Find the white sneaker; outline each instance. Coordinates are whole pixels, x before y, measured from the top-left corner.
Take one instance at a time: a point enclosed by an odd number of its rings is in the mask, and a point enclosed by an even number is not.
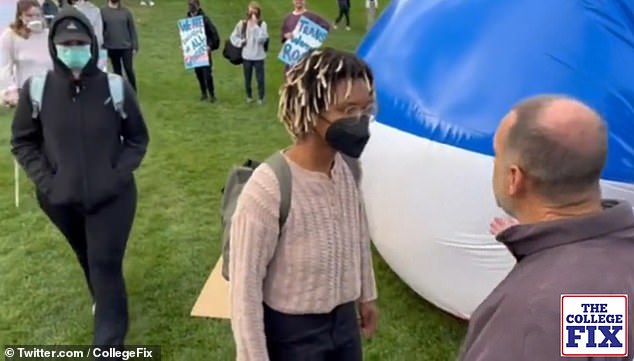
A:
[[[149,1],[149,6],[153,7],[155,4],[153,1]]]
[[[142,6],[147,6],[147,5],[146,1],[141,1],[140,4]]]
[[[94,317],[95,313],[96,305],[97,304],[93,303],[92,308],[92,314]]]
[[[350,31],[351,29],[348,25],[346,28],[347,31]]]
[[[251,103],[255,100],[252,98],[247,97],[246,99],[246,103],[250,104]]]

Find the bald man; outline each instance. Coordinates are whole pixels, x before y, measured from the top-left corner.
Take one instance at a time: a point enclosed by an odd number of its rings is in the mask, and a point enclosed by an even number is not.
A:
[[[561,343],[576,342],[583,347],[588,340],[586,333],[564,331],[562,338],[560,307],[562,294],[627,294],[634,297],[634,215],[630,204],[617,200],[602,200],[599,182],[607,152],[607,135],[605,123],[595,111],[576,100],[559,96],[540,96],[520,102],[502,121],[494,138],[494,164],[493,187],[498,205],[518,222],[497,234],[496,239],[505,245],[517,260],[517,264],[509,274],[476,310],[471,318],[468,332],[459,357],[459,361],[559,361],[574,358],[562,357]],[[628,324],[630,345],[634,345],[634,300],[630,300]],[[632,360],[631,352],[629,357],[575,357],[574,360]],[[599,345],[606,337],[598,330],[594,339]],[[610,347],[603,347],[590,353],[599,354]]]

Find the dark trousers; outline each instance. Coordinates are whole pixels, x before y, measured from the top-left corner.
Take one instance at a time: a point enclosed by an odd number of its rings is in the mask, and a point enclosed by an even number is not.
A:
[[[137,91],[136,84],[136,79],[134,70],[133,65],[133,49],[109,49],[108,54],[114,73],[122,76],[122,64],[125,71],[126,76],[132,87]]]
[[[264,322],[267,345],[270,361],[362,361],[362,352],[359,325],[357,319],[355,303],[348,303],[337,307],[331,312],[327,314],[299,315],[290,315],[282,313],[264,305]]]
[[[246,94],[247,98],[252,98],[252,78],[253,72],[255,69],[255,73],[258,90],[258,95],[260,100],[264,100],[265,90],[265,77],[264,60],[243,60],[243,70],[245,85]]]
[[[346,22],[346,26],[350,27],[350,8],[346,5],[339,5],[339,14],[336,20],[335,19],[335,24],[339,24],[343,17],[345,17]]]
[[[202,96],[206,98],[209,97],[215,97],[215,92],[214,81],[212,71],[211,62],[209,66],[205,66],[194,68],[195,72],[198,82]]]
[[[38,194],[38,200],[43,211],[65,237],[74,251],[82,268],[91,294],[95,303],[94,330],[93,341],[94,345],[122,346],[128,329],[127,295],[123,276],[122,263],[129,235],[136,210],[137,193],[135,183],[131,182],[118,196],[91,213],[83,212],[78,206],[64,205],[51,205],[44,196]]]

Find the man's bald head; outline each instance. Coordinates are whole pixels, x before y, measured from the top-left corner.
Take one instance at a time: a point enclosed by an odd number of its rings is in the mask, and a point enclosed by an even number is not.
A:
[[[542,197],[555,202],[573,202],[576,194],[599,190],[599,180],[607,157],[607,132],[604,122],[596,112],[581,102],[564,96],[553,96],[549,95],[530,98],[515,105],[510,116],[504,144],[507,161],[516,162],[531,183],[535,192]]]

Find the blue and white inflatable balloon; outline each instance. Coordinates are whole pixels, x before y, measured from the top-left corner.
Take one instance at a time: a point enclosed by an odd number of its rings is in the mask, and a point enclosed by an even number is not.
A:
[[[524,98],[542,93],[566,94],[578,98],[594,108],[606,119],[609,127],[609,157],[603,176],[603,196],[634,200],[634,3],[630,0],[393,0],[357,51],[375,71],[379,113],[372,127],[372,137],[362,157],[364,172],[363,186],[374,244],[391,268],[416,292],[440,308],[465,319],[514,266],[511,254],[488,233],[490,218],[502,215],[495,203],[491,188],[492,160],[492,138],[500,120],[513,104]]]

